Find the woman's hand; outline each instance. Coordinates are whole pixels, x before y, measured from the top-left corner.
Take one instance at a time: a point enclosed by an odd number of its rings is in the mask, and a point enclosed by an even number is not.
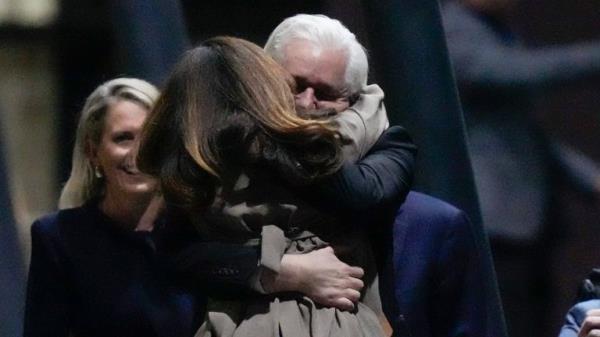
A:
[[[600,309],[593,309],[588,311],[587,311],[585,320],[584,320],[580,330],[577,337],[600,337]]]
[[[340,261],[335,255],[332,247],[327,247],[304,254],[287,254],[282,258],[280,270],[278,274],[266,272],[262,279],[263,285],[268,292],[294,291],[301,292],[317,303],[325,306],[334,307],[344,310],[352,310],[360,297],[360,290],[365,286],[361,278],[365,274],[362,268],[350,266]]]

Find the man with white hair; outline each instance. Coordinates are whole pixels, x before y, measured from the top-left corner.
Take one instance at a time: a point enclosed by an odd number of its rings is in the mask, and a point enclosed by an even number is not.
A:
[[[388,317],[392,321],[395,335],[424,336],[485,336],[493,334],[486,322],[486,300],[480,260],[467,217],[463,212],[444,202],[420,193],[410,192],[402,206],[391,205],[396,215],[393,226],[393,238],[391,231],[381,230],[372,239],[380,260],[382,301]],[[374,84],[367,86],[368,68],[367,52],[354,36],[341,22],[323,15],[300,14],[286,19],[273,30],[264,49],[293,76],[296,82],[295,99],[298,112],[306,114],[327,114],[337,121],[340,132],[346,143],[344,153],[346,162],[353,162],[363,157],[389,125],[383,102],[384,94],[380,87]],[[375,223],[384,224],[392,221],[385,217],[370,215]],[[380,229],[388,226],[372,226]]]
[[[296,82],[295,100],[299,113],[332,113],[339,125],[339,129],[346,142],[344,149],[344,159],[349,162],[354,162],[366,154],[389,124],[383,102],[384,93],[378,85],[367,85],[367,81],[369,68],[366,51],[356,38],[340,21],[321,15],[300,14],[284,20],[271,34],[264,49],[293,76]]]

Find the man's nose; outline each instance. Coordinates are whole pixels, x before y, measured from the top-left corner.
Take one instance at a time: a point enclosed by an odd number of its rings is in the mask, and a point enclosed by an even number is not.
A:
[[[297,106],[306,109],[316,109],[316,105],[317,101],[314,93],[314,89],[310,87],[307,87],[304,91],[299,93],[295,95],[295,101]]]

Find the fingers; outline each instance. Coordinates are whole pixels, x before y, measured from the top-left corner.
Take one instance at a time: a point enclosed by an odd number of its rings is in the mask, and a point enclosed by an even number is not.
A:
[[[352,302],[358,302],[358,301],[360,298],[360,292],[356,290],[352,289],[345,289],[343,292],[345,298],[351,301]]]
[[[356,267],[348,266],[347,272],[349,276],[356,278],[362,278],[364,275],[364,271],[362,268],[358,267]]]
[[[588,315],[585,319],[578,334],[578,337],[582,337],[595,336],[600,330],[600,316],[592,316]],[[598,330],[595,333],[594,330]]]
[[[340,301],[341,299],[345,299],[349,301],[354,303],[359,301],[361,296],[360,289],[347,288],[341,287],[335,288],[330,288],[327,296],[329,301]],[[345,303],[347,301],[342,301]]]
[[[342,296],[334,298],[330,300],[330,306],[335,307],[339,309],[349,311],[354,310],[355,304],[360,298],[360,292],[353,289],[347,289],[342,292]]]
[[[301,286],[296,289],[308,296],[315,302],[326,306],[333,307],[343,310],[353,310],[356,302],[360,299],[360,292],[364,286],[364,282],[360,279],[364,276],[364,272],[363,268],[351,266],[339,260],[335,255],[333,248],[329,246],[308,253],[298,255],[304,257],[303,262],[307,272],[298,273],[303,279],[299,283]],[[285,255],[282,261],[282,268],[284,265]]]
[[[329,255],[334,260],[339,263],[339,267],[342,272],[352,277],[357,278],[362,278],[364,275],[364,271],[361,267],[350,266],[340,261],[335,254],[334,249],[330,246],[328,246],[323,248],[315,250],[314,253],[320,253]]]
[[[328,305],[339,309],[341,310],[350,311],[354,310],[354,303],[350,300],[348,298],[340,297],[335,299]]]
[[[355,278],[349,278],[346,283],[345,285],[347,288],[359,291],[364,287],[364,283],[361,279]]]
[[[583,333],[583,330],[580,331],[578,335],[578,336],[585,337],[600,337],[600,329],[593,329],[589,331],[588,331],[585,333]]]

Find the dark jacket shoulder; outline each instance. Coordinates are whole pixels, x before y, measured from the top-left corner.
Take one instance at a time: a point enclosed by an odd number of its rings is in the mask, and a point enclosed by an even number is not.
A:
[[[96,225],[101,221],[102,214],[96,210],[95,205],[86,204],[80,207],[61,210],[48,214],[39,218],[32,224],[31,229],[32,245],[46,247],[43,249],[56,249],[65,253],[74,249],[84,249],[91,244],[95,246],[94,242],[100,241],[107,235],[106,226],[100,226]]]
[[[70,226],[76,223],[80,219],[86,216],[89,212],[84,206],[75,208],[60,210],[54,212],[43,216],[39,218],[33,223],[32,227],[32,231],[35,231],[39,233],[46,233],[48,234],[56,232],[62,227],[66,226]]]
[[[86,217],[86,209],[83,207],[78,207],[76,208],[61,210],[45,215],[37,219],[31,226],[31,233],[33,238],[39,237],[48,238],[59,239],[64,231],[72,228],[80,224],[79,220]]]
[[[429,226],[438,226],[442,227],[446,230],[455,230],[469,227],[469,222],[464,212],[452,205],[442,200],[417,192],[410,192],[403,205],[398,210],[396,221],[401,222],[405,225],[419,224],[419,226],[426,224]]]

